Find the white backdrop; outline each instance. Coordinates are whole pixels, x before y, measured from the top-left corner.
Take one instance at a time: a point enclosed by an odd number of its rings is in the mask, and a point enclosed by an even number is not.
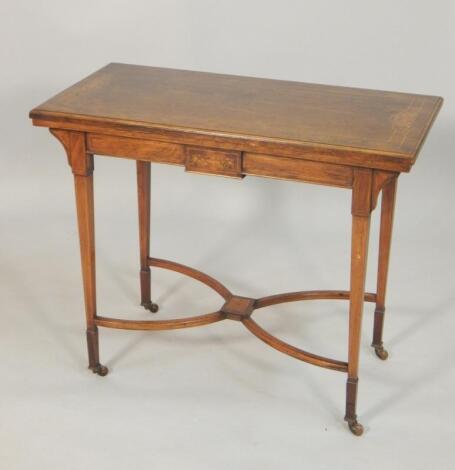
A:
[[[0,463],[4,469],[146,469],[365,468],[453,469],[454,404],[454,226],[454,100],[455,4],[451,1],[229,1],[40,1],[4,1],[0,3],[0,98],[2,105],[0,132]],[[156,333],[101,331],[101,354],[112,373],[103,379],[87,372],[83,307],[71,173],[61,146],[45,129],[31,128],[29,109],[110,61],[439,95],[446,102],[411,174],[400,176],[384,338],[391,358],[383,364],[371,352],[372,306],[365,307],[359,393],[359,416],[367,431],[360,440],[351,435],[343,422],[345,375],[302,364],[263,345],[236,322],[224,322],[196,330]],[[214,275],[239,295],[258,296],[296,289],[348,288],[350,229],[349,191],[254,178],[238,181],[186,174],[179,168],[153,165],[152,255],[178,260]],[[98,157],[95,162],[99,312],[148,319],[139,302],[135,169],[133,162]],[[311,351],[342,359],[346,357],[347,304],[324,302],[287,304],[261,311],[261,324],[278,337]],[[209,311],[220,306],[219,298],[196,283],[165,272],[155,271],[153,290],[161,308],[155,319]],[[375,290],[378,218],[376,210],[371,234],[368,289]]]

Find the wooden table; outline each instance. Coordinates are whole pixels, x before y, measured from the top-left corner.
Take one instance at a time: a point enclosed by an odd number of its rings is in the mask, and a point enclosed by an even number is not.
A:
[[[86,314],[89,369],[103,377],[109,370],[99,360],[98,327],[138,330],[161,330],[200,326],[226,319],[240,321],[257,337],[274,348],[298,359],[322,367],[347,373],[346,420],[354,435],[362,435],[363,429],[356,416],[360,334],[364,301],[376,303],[372,346],[380,359],[388,358],[382,339],[386,288],[397,177],[402,172],[409,172],[443,101],[439,97],[358,89],[111,63],[29,112],[34,125],[48,127],[53,135],[63,144],[74,176]],[[170,261],[150,257],[150,180],[151,162],[184,166],[186,171],[240,178],[248,175],[263,176],[352,189],[352,229],[350,291],[302,291],[269,296],[256,299],[237,296],[215,279],[192,268]],[[198,280],[215,290],[225,300],[218,311],[183,319],[142,321],[119,319],[98,315],[96,304],[94,213],[93,185],[94,154],[136,160],[139,208],[141,304],[154,313],[159,307],[151,301],[150,266],[179,272]],[[252,314],[258,309],[280,303],[314,299],[349,300],[349,331],[347,361],[323,357],[294,347],[274,337],[255,322]],[[365,293],[365,284],[370,218],[382,190],[379,261],[376,293]]]

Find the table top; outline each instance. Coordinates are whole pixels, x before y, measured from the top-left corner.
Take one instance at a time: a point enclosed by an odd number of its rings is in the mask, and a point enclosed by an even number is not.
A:
[[[384,161],[402,171],[408,171],[414,162],[421,146],[442,104],[441,97],[302,83],[296,82],[111,63],[32,110],[30,114],[36,124],[49,126],[54,123],[79,129],[96,125],[125,131],[158,132],[166,132],[205,135],[211,138],[234,139],[238,142],[248,142],[262,152],[267,144],[279,149],[294,148],[291,156],[298,157],[300,147],[304,159],[309,150],[317,161],[319,153],[336,158],[338,162],[352,164],[349,155],[367,158],[373,167]]]

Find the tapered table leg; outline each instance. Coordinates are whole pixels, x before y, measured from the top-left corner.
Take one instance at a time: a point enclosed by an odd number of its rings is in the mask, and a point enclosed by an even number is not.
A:
[[[83,133],[71,132],[69,142],[70,142],[69,157],[74,176],[80,248],[84,294],[87,329],[87,336],[89,367],[94,373],[103,376],[108,373],[108,368],[100,364],[99,355],[98,329],[95,324],[96,310],[96,278],[95,255],[94,208],[93,179],[93,155],[87,154],[85,147],[85,137]]]
[[[356,411],[361,330],[365,288],[371,208],[371,192],[372,176],[369,170],[358,169],[355,174],[353,190],[352,219],[351,260],[350,287],[349,334],[348,357],[348,374],[346,394],[346,410],[345,419],[348,423],[351,431],[356,435],[360,435],[364,432],[362,425],[358,423]]]
[[[383,342],[383,329],[385,309],[385,302],[388,272],[392,234],[395,201],[397,182],[397,178],[394,178],[382,189],[381,212],[380,238],[379,245],[379,257],[378,268],[376,305],[374,317],[374,325],[372,346],[375,350],[377,356],[383,360],[387,359],[389,353],[384,349]]]
[[[151,188],[151,162],[137,161],[137,176],[138,198],[139,226],[140,258],[140,277],[141,299],[141,305],[148,310],[154,313],[158,311],[158,305],[151,301],[151,273],[148,261],[149,257],[150,243],[150,210]]]

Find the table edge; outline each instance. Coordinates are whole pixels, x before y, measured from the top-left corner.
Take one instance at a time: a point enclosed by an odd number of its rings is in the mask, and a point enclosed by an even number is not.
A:
[[[442,97],[439,102],[422,134],[422,141],[415,153],[403,153],[363,148],[276,138],[193,128],[189,128],[135,121],[122,120],[95,116],[80,115],[46,110],[38,106],[30,111],[29,116],[35,126],[92,132],[102,132],[106,134],[132,136],[140,138],[199,145],[215,146],[220,144],[222,148],[233,148],[233,150],[274,153],[292,158],[307,159],[334,163],[351,166],[359,166],[403,172],[409,172],[416,159],[425,138],[442,104]]]

